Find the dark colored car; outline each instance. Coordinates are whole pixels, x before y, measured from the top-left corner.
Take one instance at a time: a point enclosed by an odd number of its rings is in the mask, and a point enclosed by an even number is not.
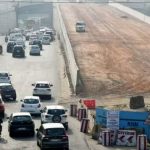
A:
[[[32,43],[32,45],[38,45],[41,51],[42,49],[42,42],[39,40],[34,40]]]
[[[9,41],[7,44],[7,52],[10,53],[12,52],[14,47],[16,44],[14,41]]]
[[[37,145],[40,146],[41,150],[46,148],[50,149],[57,148],[65,150],[69,150],[69,140],[64,127],[61,123],[45,123],[41,125],[39,129],[35,129],[37,130]]]
[[[1,97],[0,98],[0,117],[4,118],[5,114],[5,108],[4,103]]]
[[[23,47],[24,46],[19,45],[15,45],[13,49],[12,56],[13,57],[23,57],[24,59],[25,55],[25,51]]]
[[[15,112],[17,113],[12,113],[8,119],[9,119],[8,122],[8,127],[9,135],[11,136],[15,136],[18,132],[21,135],[23,135],[27,133],[29,135],[34,136],[35,132],[35,126],[34,121],[33,121],[31,116],[30,113],[26,112]]]
[[[16,91],[13,86],[12,84],[8,83],[0,83],[0,93],[3,100],[14,100],[15,102],[16,98]]]

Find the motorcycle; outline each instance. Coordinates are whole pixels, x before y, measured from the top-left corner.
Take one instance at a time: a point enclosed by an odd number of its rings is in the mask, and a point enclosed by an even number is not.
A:
[[[3,48],[1,44],[0,47],[0,54],[3,54]]]

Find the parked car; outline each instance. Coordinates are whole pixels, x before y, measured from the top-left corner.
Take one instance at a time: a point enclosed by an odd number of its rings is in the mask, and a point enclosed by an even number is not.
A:
[[[23,100],[21,100],[22,104],[21,105],[21,112],[29,112],[31,114],[41,114],[42,105],[40,101],[40,98],[37,96],[25,96]]]
[[[39,55],[40,57],[41,51],[40,53],[40,49],[38,45],[32,45],[30,49],[30,53],[29,51],[30,55]]]
[[[16,44],[15,41],[8,41],[7,46],[7,51],[8,53],[12,53],[13,49]]]
[[[57,148],[67,150],[69,150],[69,139],[64,128],[62,124],[58,123],[44,123],[46,124],[42,124],[39,129],[35,129],[37,130],[37,145],[40,146],[41,149],[49,148],[50,149]]]
[[[14,100],[15,102],[17,95],[16,94],[16,90],[14,88],[12,84],[8,83],[0,83],[0,93],[3,100]]]
[[[0,83],[11,83],[10,75],[11,76],[12,76],[9,72],[5,71],[0,71]]]
[[[50,106],[46,106],[42,111],[41,116],[41,124],[46,123],[62,123],[67,131],[68,129],[68,128],[67,114],[66,113],[67,111],[63,106],[59,105],[48,105]]]
[[[34,86],[33,92],[33,96],[38,96],[42,97],[43,96],[44,97],[45,96],[49,98],[50,100],[51,98],[51,87],[54,86],[47,81],[38,81],[33,84],[31,85]]]
[[[51,40],[51,37],[48,35],[43,35],[42,42],[42,44],[47,45],[49,45]]]
[[[12,53],[12,57],[20,57],[24,58],[25,56],[25,51],[23,47],[24,46],[19,45],[15,45]]]
[[[41,40],[35,39],[37,40],[33,40],[32,45],[38,45],[41,51],[42,49],[42,44]]]
[[[34,121],[33,121],[31,116],[30,113],[26,112],[15,112],[17,113],[13,113],[9,116],[11,117],[8,117],[9,121],[8,119],[8,127],[9,135],[12,136],[17,135],[15,134],[20,133],[21,135],[24,134],[28,133],[29,134],[32,136],[34,136],[35,132],[35,126]]]
[[[1,95],[0,98],[0,115],[3,119],[5,115],[5,107],[4,100],[3,102]]]

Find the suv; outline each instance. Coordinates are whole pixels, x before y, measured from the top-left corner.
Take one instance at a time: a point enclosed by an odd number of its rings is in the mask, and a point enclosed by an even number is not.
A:
[[[47,96],[50,100],[51,98],[51,86],[54,86],[47,81],[38,81],[35,83],[31,85],[34,86],[33,92],[33,96],[40,96],[38,97]]]
[[[15,102],[16,98],[16,91],[13,86],[12,84],[8,83],[0,83],[0,93],[2,97],[3,100],[14,100]]]
[[[15,112],[17,113],[13,113],[9,116],[11,117],[8,117],[9,121],[8,119],[8,128],[9,134],[10,136],[14,136],[14,134],[19,133],[28,133],[32,136],[34,136],[35,130],[35,125],[30,114],[31,113],[25,112]]]
[[[25,56],[25,52],[23,46],[19,45],[15,45],[12,53],[12,57],[23,57],[24,59]]]
[[[4,103],[1,97],[0,98],[0,116],[4,118],[5,114],[5,108]]]
[[[85,32],[85,27],[86,25],[84,21],[77,21],[76,24],[76,32]]]
[[[11,77],[12,75],[8,72],[4,71],[0,71],[0,83],[11,83],[10,75]]]
[[[48,105],[50,106],[46,106],[42,111],[41,116],[41,124],[46,123],[62,123],[67,131],[68,129],[67,115],[66,112],[67,111],[63,106],[59,105]]]
[[[69,150],[69,140],[67,134],[66,136],[66,132],[62,124],[58,123],[44,123],[46,124],[42,124],[39,129],[35,129],[37,130],[37,145],[40,146],[41,149],[47,148],[51,149],[52,148],[57,148],[62,149],[62,148],[66,150]]]

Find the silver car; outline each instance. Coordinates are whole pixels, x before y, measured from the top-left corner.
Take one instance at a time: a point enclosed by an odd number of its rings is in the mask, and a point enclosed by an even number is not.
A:
[[[1,71],[0,72],[0,83],[11,83],[11,81],[10,76],[12,76],[9,72]]]
[[[38,45],[32,45],[30,49],[30,55],[40,55],[41,53],[40,49]]]

